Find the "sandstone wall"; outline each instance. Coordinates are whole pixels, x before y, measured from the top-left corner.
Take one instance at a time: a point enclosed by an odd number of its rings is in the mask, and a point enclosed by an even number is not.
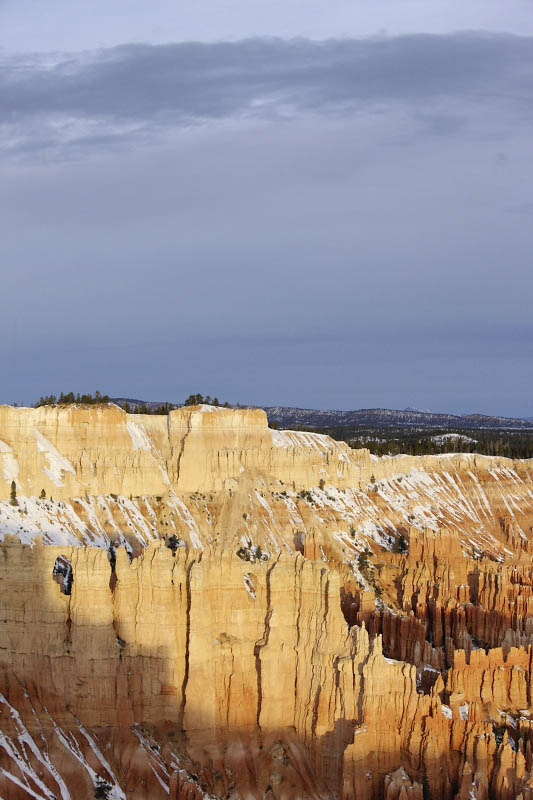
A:
[[[340,488],[364,486],[373,478],[377,480],[417,469],[440,472],[444,470],[512,466],[514,462],[477,456],[371,458],[368,450],[351,450],[346,444],[318,434],[270,430],[265,412],[259,409],[227,409],[204,406],[179,408],[167,416],[147,415],[129,415],[115,405],[96,407],[56,407],[26,408],[0,407],[0,499],[9,497],[11,482],[15,481],[19,495],[38,496],[42,490],[56,499],[69,499],[76,496],[112,494],[133,495],[164,495],[170,488],[182,492],[201,492],[231,489],[242,475],[261,476],[269,482],[282,482],[297,489],[318,486],[320,480]]]
[[[122,409],[112,405],[99,407],[43,407],[35,409],[0,407],[0,497],[8,498],[13,479],[20,494],[37,496],[44,489],[47,495],[62,499],[89,494],[162,495],[170,488],[183,492],[220,490],[231,486],[233,481],[245,472],[303,487],[318,485],[321,478],[336,485],[356,484],[369,457],[368,451],[360,451],[354,455],[345,443],[336,443],[328,437],[272,431],[268,426],[265,412],[258,409],[227,409],[208,407],[180,408],[166,416],[126,414]]]
[[[281,555],[266,562],[251,564],[224,550],[191,555],[179,549],[176,557],[159,543],[152,543],[140,558],[129,561],[123,548],[118,551],[114,572],[103,548],[27,547],[11,541],[0,548],[0,693],[13,708],[20,700],[22,686],[35,708],[44,708],[61,730],[71,730],[73,725],[93,730],[111,726],[116,731],[165,725],[175,736],[185,738],[188,756],[202,762],[207,748],[242,734],[249,737],[290,736],[311,755],[310,770],[334,792],[338,792],[343,750],[365,713],[362,706],[363,668],[370,658],[373,689],[385,696],[397,667],[387,662],[362,629],[349,631],[340,608],[340,576],[323,564],[306,561],[302,556]],[[73,577],[70,594],[65,594],[52,574],[58,556],[71,562]],[[401,686],[411,683],[411,694],[416,694],[414,668],[403,664]]]
[[[270,430],[262,410],[185,408],[162,417],[130,415],[114,406],[83,408],[0,409],[0,605],[0,796],[5,800],[92,800],[99,779],[109,781],[109,800],[284,798],[363,800],[533,800],[533,503],[531,463],[475,456],[373,458],[322,435]],[[8,503],[11,481],[15,479],[19,506]],[[400,532],[409,551],[394,552]],[[174,536],[176,555],[160,541]],[[35,499],[43,488],[48,498]]]
[[[334,723],[334,710],[326,708],[313,719],[314,701],[322,686],[334,686],[333,665],[335,658],[349,656],[354,646],[340,607],[339,574],[299,556],[281,555],[266,562],[249,564],[228,551],[215,551],[194,556],[179,548],[176,557],[159,542],[150,544],[141,557],[129,561],[125,551],[119,548],[113,575],[107,552],[100,548],[36,546],[32,548],[9,542],[0,549],[0,664],[25,683],[37,679],[40,702],[57,711],[74,706],[81,721],[89,725],[155,722],[162,718],[185,721],[188,730],[215,731],[219,728],[245,728],[260,725],[263,730],[294,726],[304,737]],[[52,575],[57,556],[63,556],[72,563],[73,580],[70,594],[64,594]],[[280,653],[285,653],[282,679],[277,669]]]
[[[424,693],[417,687],[415,666],[383,657],[379,637],[371,643],[363,627],[347,628],[340,606],[340,578],[336,569],[285,554],[253,565],[221,550],[172,554],[158,542],[130,563],[123,549],[118,551],[114,570],[102,548],[26,547],[12,541],[0,547],[0,769],[0,795],[7,800],[22,800],[21,786],[33,787],[40,779],[51,794],[27,792],[29,797],[91,798],[98,775],[117,783],[114,797],[139,799],[222,797],[337,798],[363,800],[430,797],[439,800],[523,799],[533,779],[531,696],[533,677],[531,649],[511,648],[466,654],[457,650],[453,668]],[[71,594],[64,594],[52,573],[58,555],[72,562]]]

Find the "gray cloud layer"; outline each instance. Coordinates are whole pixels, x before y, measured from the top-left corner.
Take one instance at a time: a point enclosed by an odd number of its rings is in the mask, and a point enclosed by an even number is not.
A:
[[[98,146],[114,140],[152,136],[171,127],[242,116],[276,118],[308,113],[343,115],[397,103],[420,113],[446,101],[449,111],[436,116],[432,124],[441,132],[458,125],[452,107],[457,102],[506,108],[506,112],[530,120],[533,106],[533,39],[507,35],[467,33],[443,36],[421,35],[384,39],[336,40],[318,43],[302,40],[255,40],[217,44],[127,45],[84,55],[59,57],[53,67],[32,58],[13,57],[5,60],[0,77],[0,120],[5,148],[20,151],[86,142]]]
[[[0,230],[3,258],[0,369],[5,400],[32,400],[41,394],[71,389],[178,400],[195,390],[246,402],[332,407],[407,406],[532,415],[533,378],[532,176],[533,38],[471,33],[327,42],[256,40],[230,44],[130,45],[82,55],[51,57],[19,56],[5,59],[0,75],[0,144],[3,149]]]

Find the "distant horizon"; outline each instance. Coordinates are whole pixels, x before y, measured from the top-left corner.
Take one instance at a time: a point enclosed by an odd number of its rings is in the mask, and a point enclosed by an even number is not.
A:
[[[392,405],[354,406],[346,408],[334,407],[325,407],[279,403],[250,403],[239,401],[229,401],[230,405],[257,408],[285,408],[305,411],[348,412],[382,410],[386,411],[401,412],[423,413],[441,415],[449,415],[459,417],[478,415],[489,417],[499,417],[508,419],[533,420],[533,416],[526,414],[491,413],[477,410],[460,412],[440,409],[436,410],[411,406],[400,408]],[[140,403],[159,404],[163,405],[167,403],[178,406],[184,406],[186,397],[179,401],[175,400],[152,400],[147,398],[137,397],[133,394],[128,395],[122,394],[111,395],[107,393],[101,393],[109,396],[111,403],[117,400],[130,401]],[[2,401],[0,405],[23,408],[33,408],[39,400],[39,396],[33,401],[29,403],[17,401]],[[221,404],[225,402],[226,398],[218,397]],[[214,399],[219,395],[210,396]]]

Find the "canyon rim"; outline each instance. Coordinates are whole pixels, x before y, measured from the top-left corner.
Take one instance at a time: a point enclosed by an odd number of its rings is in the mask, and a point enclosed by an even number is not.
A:
[[[271,430],[263,410],[191,406],[162,415],[128,414],[115,405],[26,408],[0,407],[0,680],[0,796],[6,800],[25,798],[284,798],[522,800],[532,797],[533,491],[531,462],[474,455],[376,457],[316,433]]]

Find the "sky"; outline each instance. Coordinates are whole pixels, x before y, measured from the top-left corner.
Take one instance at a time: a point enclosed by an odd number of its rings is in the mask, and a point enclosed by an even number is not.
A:
[[[0,0],[0,234],[2,261],[0,303],[0,402],[33,403],[41,394],[99,390],[111,395],[176,402],[197,391],[237,403],[344,409],[378,407],[533,416],[533,0],[379,0],[216,0],[193,1],[97,0]]]

